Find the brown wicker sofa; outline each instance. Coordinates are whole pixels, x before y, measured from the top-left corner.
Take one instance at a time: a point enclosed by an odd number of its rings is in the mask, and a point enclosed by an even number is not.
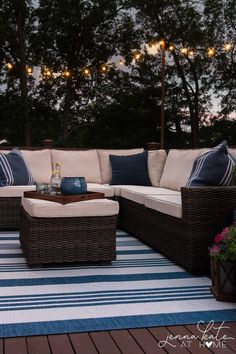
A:
[[[127,231],[160,251],[165,255],[192,273],[204,273],[209,271],[209,264],[208,247],[212,242],[214,235],[222,228],[230,210],[236,209],[236,188],[232,186],[228,187],[212,187],[190,188],[184,187],[191,170],[195,158],[203,153],[207,149],[191,150],[170,150],[166,159],[166,152],[162,150],[150,151],[148,157],[148,166],[152,187],[132,186],[108,186],[111,178],[111,167],[109,161],[109,154],[129,155],[141,152],[144,149],[114,150],[88,150],[82,151],[78,149],[35,149],[26,151],[24,156],[28,163],[36,182],[49,182],[52,163],[59,160],[62,164],[62,175],[84,175],[88,182],[89,190],[105,192],[105,197],[116,198],[120,204],[119,227]],[[15,195],[10,187],[0,187],[0,229],[18,229],[20,222],[20,214],[21,196],[25,188],[21,186]],[[47,165],[41,174],[40,164],[47,155]],[[37,174],[42,176],[37,180]],[[4,189],[8,188],[4,193]]]

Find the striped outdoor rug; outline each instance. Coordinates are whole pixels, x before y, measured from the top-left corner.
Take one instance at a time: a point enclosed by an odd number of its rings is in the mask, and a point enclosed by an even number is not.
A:
[[[210,280],[205,277],[194,277],[155,251],[124,232],[117,231],[117,260],[110,266],[77,266],[79,265],[29,268],[26,263],[21,250],[18,238],[18,233],[0,233],[0,337],[6,337],[104,330],[196,323],[201,320],[207,322],[211,320],[218,321],[236,321],[236,304],[219,302],[214,299],[209,290]]]

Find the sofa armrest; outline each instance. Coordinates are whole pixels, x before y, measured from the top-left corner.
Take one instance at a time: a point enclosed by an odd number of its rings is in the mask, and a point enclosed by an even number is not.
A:
[[[229,216],[229,212],[235,209],[236,210],[236,186],[215,186],[213,187],[191,187],[193,188],[182,187],[181,190],[182,205],[183,219],[188,220],[199,222],[200,221],[221,226],[222,227],[225,223]]]

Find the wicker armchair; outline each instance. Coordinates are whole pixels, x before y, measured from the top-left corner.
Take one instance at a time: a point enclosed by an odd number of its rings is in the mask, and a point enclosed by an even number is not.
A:
[[[181,188],[182,202],[182,219],[167,215],[145,207],[145,206],[120,197],[120,227],[126,230],[153,247],[157,249],[192,273],[208,273],[210,270],[210,261],[208,253],[208,247],[213,241],[215,234],[224,226],[230,211],[236,208],[236,187],[219,187]]]
[[[8,229],[12,230],[15,229],[19,229],[20,225],[20,212],[21,198],[19,197],[0,197],[0,230],[4,230]]]

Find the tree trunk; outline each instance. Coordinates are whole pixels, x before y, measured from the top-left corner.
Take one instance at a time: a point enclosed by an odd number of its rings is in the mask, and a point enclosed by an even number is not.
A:
[[[25,146],[31,146],[31,135],[29,117],[28,91],[27,83],[26,62],[26,50],[24,33],[25,21],[25,16],[24,11],[26,7],[25,1],[19,0],[17,5],[16,12],[16,17],[18,37],[19,61],[19,71],[20,89],[22,106],[22,110],[24,125],[24,132]]]
[[[71,104],[72,88],[72,82],[71,78],[68,78],[67,81],[66,88],[66,92],[64,106],[64,110],[63,115],[64,117],[63,122],[62,141],[64,145],[69,135],[69,131],[70,113]]]
[[[186,97],[189,110],[190,117],[191,131],[191,139],[193,148],[198,146],[198,132],[199,128],[198,113],[198,109],[196,113],[195,108],[197,107],[194,105],[192,101],[190,92],[187,81],[185,77],[185,75],[178,58],[177,54],[173,51],[173,55],[177,69],[178,72],[180,76],[185,94]],[[197,113],[197,118],[196,116]]]

